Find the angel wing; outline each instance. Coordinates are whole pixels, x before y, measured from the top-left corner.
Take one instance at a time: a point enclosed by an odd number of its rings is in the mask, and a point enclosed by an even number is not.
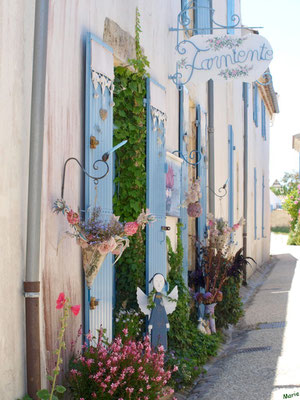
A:
[[[146,315],[150,316],[151,312],[151,311],[148,307],[148,298],[144,292],[138,287],[137,288],[137,300],[140,310]]]
[[[173,313],[176,308],[178,297],[178,289],[177,285],[176,285],[168,296],[168,297],[163,296],[163,303],[167,314],[169,314]]]

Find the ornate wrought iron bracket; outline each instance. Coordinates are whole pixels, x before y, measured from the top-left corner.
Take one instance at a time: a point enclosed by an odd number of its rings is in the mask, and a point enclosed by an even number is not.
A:
[[[220,193],[223,191],[223,194],[218,194],[211,188],[208,185],[207,187],[215,196],[221,199],[223,199],[227,194],[228,193],[227,188],[228,178],[227,180],[224,184],[224,185],[219,188],[218,191]]]
[[[109,171],[109,166],[107,162],[109,155],[108,153],[104,153],[101,160],[96,160],[93,164],[93,168],[94,170],[98,170],[98,168],[97,163],[101,162],[105,164],[106,168],[106,172],[102,175],[98,177],[93,176],[88,173],[84,168],[77,158],[71,157],[66,160],[64,164],[63,173],[62,185],[61,190],[61,198],[63,199],[64,194],[65,176],[67,163],[72,160],[76,161],[84,173],[86,175],[90,178],[94,180],[94,184],[97,185],[99,180],[103,179],[108,173]]]
[[[188,158],[188,159],[185,157],[181,151],[177,150],[175,151],[173,151],[172,154],[178,153],[178,156],[183,159],[186,163],[194,167],[200,163],[201,159],[201,155],[200,151],[196,150],[193,150],[189,153]],[[193,160],[196,159],[196,162],[187,161],[189,160],[187,159]]]

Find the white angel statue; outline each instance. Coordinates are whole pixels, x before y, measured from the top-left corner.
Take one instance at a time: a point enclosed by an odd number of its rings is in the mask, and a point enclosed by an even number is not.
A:
[[[149,317],[148,329],[151,337],[151,343],[153,347],[163,346],[165,351],[167,350],[167,332],[170,326],[168,321],[167,314],[171,314],[176,308],[178,297],[178,289],[176,285],[169,295],[165,296],[162,292],[167,283],[163,275],[157,272],[152,278],[149,283],[153,282],[153,287],[156,292],[154,296],[154,307],[152,310],[148,308],[148,298],[144,292],[138,287],[137,290],[137,301],[142,312]]]

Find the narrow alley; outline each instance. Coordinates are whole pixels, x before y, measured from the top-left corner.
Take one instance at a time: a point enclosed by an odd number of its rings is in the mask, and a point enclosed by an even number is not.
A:
[[[286,246],[287,235],[272,235],[271,250],[272,258],[270,264],[258,269],[250,280],[247,289],[242,289],[243,300],[248,298],[244,317],[233,331],[231,343],[225,348],[219,359],[211,364],[205,377],[196,385],[191,394],[187,397],[178,396],[178,399],[185,398],[192,400],[207,400],[248,399],[277,400],[287,398],[298,398],[300,391],[300,346],[299,337],[300,325],[299,312],[300,294],[299,290],[300,282],[300,270],[299,266],[300,246]]]

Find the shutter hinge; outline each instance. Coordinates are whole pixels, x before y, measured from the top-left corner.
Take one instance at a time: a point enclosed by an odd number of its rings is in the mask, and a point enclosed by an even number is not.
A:
[[[200,126],[200,121],[198,120],[195,121],[195,126],[198,127]]]
[[[147,105],[147,98],[144,98],[143,101],[143,106],[146,107]]]

